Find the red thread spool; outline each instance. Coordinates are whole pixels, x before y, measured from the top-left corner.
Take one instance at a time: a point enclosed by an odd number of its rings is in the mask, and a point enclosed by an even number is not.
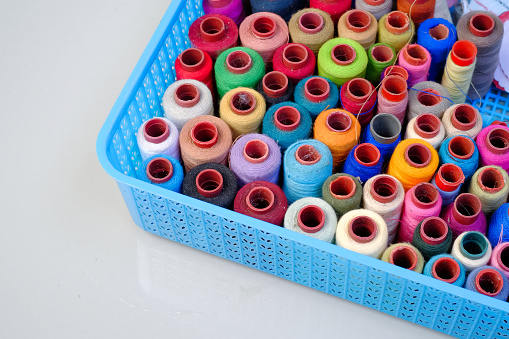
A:
[[[365,32],[370,27],[371,23],[371,19],[370,15],[366,11],[362,10],[355,9],[347,12],[346,21],[346,25],[348,29],[354,32],[359,33]]]
[[[479,293],[492,297],[498,295],[502,290],[504,282],[501,274],[497,271],[490,268],[479,271],[475,279],[475,283],[476,289]]]
[[[487,141],[485,145],[491,153],[498,154],[506,154],[509,149],[509,129],[500,127],[502,128],[496,128],[489,131],[486,137]]]
[[[402,78],[406,81],[408,81],[409,75],[407,70],[401,66],[395,65],[393,66],[386,67],[383,73],[384,78],[390,75],[393,76],[398,76]]]
[[[313,12],[308,12],[301,15],[298,21],[298,26],[300,30],[304,33],[309,34],[315,34],[319,32],[323,29],[324,25],[324,20],[320,14]]]
[[[451,155],[459,159],[467,159],[471,158],[475,150],[475,146],[472,140],[466,137],[462,136],[456,136],[451,139],[448,146],[448,150]]]
[[[148,120],[144,127],[144,132],[143,130],[145,140],[154,144],[158,144],[168,139],[170,134],[170,130],[167,124],[163,119],[159,118],[153,118]]]
[[[244,157],[248,162],[257,164],[264,162],[268,158],[269,154],[269,146],[263,141],[258,139],[254,139],[247,142],[244,147],[243,153]]]
[[[277,26],[275,21],[271,18],[267,16],[260,16],[251,22],[251,29],[253,33],[253,34],[260,38],[268,38],[274,35]]]
[[[427,218],[423,220],[421,225],[420,232],[421,237],[424,242],[430,245],[439,245],[445,240],[448,233],[448,227],[445,221],[438,217],[433,216]]]
[[[452,258],[448,257],[443,257],[438,259],[433,263],[431,271],[433,277],[437,279],[448,283],[452,283],[456,281],[459,277],[461,269],[458,262]]]
[[[195,85],[186,83],[181,85],[177,87],[174,93],[174,100],[179,106],[188,108],[195,106],[199,102],[200,98],[200,91]]]
[[[408,146],[405,151],[405,161],[413,167],[420,168],[426,167],[430,163],[431,159],[431,153],[429,149],[425,146],[419,143],[413,143]]]
[[[454,202],[452,211],[452,215],[455,220],[462,225],[470,225],[474,223],[477,219],[482,211],[482,207],[480,199],[476,196],[472,194],[468,193],[463,193],[458,196]]]
[[[252,64],[252,60],[249,54],[245,52],[240,50],[236,50],[228,54],[226,61],[226,65],[228,69],[231,73],[238,74],[243,74],[247,72],[251,68]]]
[[[192,45],[197,48],[201,49],[204,52],[208,53],[210,57],[214,59],[218,57],[220,53],[232,47],[237,46],[238,36],[238,30],[237,26],[233,20],[225,15],[217,14],[208,14],[200,17],[191,24],[188,35]]]
[[[301,117],[300,113],[295,107],[289,106],[284,106],[277,109],[274,116],[274,122],[276,127],[281,130],[286,131],[290,131],[294,130],[299,126]]]
[[[416,66],[420,66],[425,64],[428,58],[428,56],[425,49],[422,46],[415,44],[411,45],[407,47],[402,49],[402,55],[405,60],[406,61],[411,65]]]
[[[356,189],[356,185],[354,181],[351,177],[345,176],[339,176],[330,182],[329,186],[329,190],[331,194],[335,199],[344,200],[352,198],[355,193]]]
[[[428,183],[420,183],[416,186],[412,192],[411,197],[412,202],[419,208],[424,209],[428,209],[434,206],[438,201],[439,194],[436,188],[432,184]]]
[[[358,145],[354,151],[354,158],[358,163],[368,167],[374,166],[379,163],[381,157],[380,152],[377,147],[369,143],[363,143]]]
[[[451,59],[456,65],[461,66],[468,66],[474,62],[477,54],[477,49],[476,45],[472,42],[467,40],[462,40],[455,42],[452,48],[451,55]]]
[[[218,137],[218,131],[216,126],[212,123],[208,121],[201,121],[196,124],[191,130],[191,137],[194,144],[200,148],[209,148],[213,146],[217,143]]]
[[[313,74],[316,64],[316,59],[315,55],[309,47],[298,43],[289,43],[279,47],[275,52],[273,58],[273,69],[283,73],[295,84],[301,80]]]
[[[356,57],[356,53],[355,49],[351,46],[346,44],[338,44],[332,49],[331,54],[332,60],[338,65],[342,66],[346,66],[350,64],[354,61]]]
[[[382,175],[374,179],[370,188],[370,193],[373,198],[377,201],[381,203],[390,203],[396,199],[398,190],[398,186],[396,180],[392,177],[388,175]]]
[[[346,12],[351,9],[352,1],[324,0],[310,0],[309,4],[311,8],[316,8],[322,10],[330,15],[334,25],[337,25],[339,18]]]
[[[479,37],[486,37],[492,34],[493,30],[494,30],[495,24],[494,20],[488,14],[480,13],[475,15],[470,19],[469,28],[472,34]]]
[[[407,246],[396,246],[392,251],[389,256],[389,262],[394,265],[407,269],[411,270],[415,269],[418,261],[418,257],[416,251],[411,248]]]
[[[329,83],[326,79],[319,77],[313,77],[308,79],[304,85],[304,93],[306,98],[312,102],[320,102],[324,100],[329,97],[330,91],[330,87]]]
[[[251,189],[249,193],[247,194],[246,199],[247,207],[253,212],[257,213],[261,213],[266,212],[274,207],[275,198],[274,194],[268,187],[259,186]]]
[[[455,190],[463,183],[465,178],[462,171],[460,167],[455,164],[451,163],[447,163],[440,166],[435,177],[435,182],[438,188],[440,188],[442,191],[451,192]]]
[[[315,205],[309,205],[300,209],[298,213],[297,220],[298,225],[301,230],[307,233],[315,233],[321,230],[325,223],[325,214],[321,208]]]
[[[165,183],[171,179],[173,174],[173,166],[169,160],[165,158],[154,158],[147,164],[146,173],[149,180],[154,183],[159,184]]]
[[[298,162],[303,165],[313,165],[319,162],[321,158],[321,155],[318,150],[317,150],[311,145],[303,145],[298,147],[295,155]]]
[[[189,72],[196,72],[200,70],[204,66],[205,62],[205,53],[199,49],[195,48],[189,48],[184,51],[178,56],[178,60],[179,60],[183,69]]]
[[[330,131],[335,132],[343,132],[347,131],[351,128],[352,122],[350,116],[349,116],[345,113],[340,111],[336,111],[334,112],[333,112],[327,116],[326,121],[326,126]]]
[[[355,241],[359,243],[367,243],[373,240],[377,233],[377,225],[375,221],[371,218],[367,216],[357,216],[350,221],[348,228],[348,232],[350,237]]]
[[[200,29],[201,35],[204,41],[209,42],[217,42],[224,38],[225,32],[225,24],[221,18],[215,16],[211,16],[204,19],[200,24]]]
[[[471,105],[465,104],[460,104],[455,107],[451,118],[451,122],[454,127],[458,129],[463,131],[467,131],[473,128],[477,121],[477,113],[475,109]]]
[[[213,63],[211,58],[208,54],[197,48],[190,48],[183,51],[177,58],[175,62],[175,69],[177,80],[188,79],[192,79],[200,81],[206,84],[213,94]]]
[[[203,196],[208,198],[212,198],[218,196],[222,192],[223,186],[223,178],[220,172],[216,170],[212,169],[205,169],[198,174],[196,178],[196,185],[198,192]]]
[[[394,102],[398,102],[403,101],[408,94],[407,91],[407,83],[402,77],[390,75],[383,79],[382,84],[380,88],[381,94],[388,100]]]
[[[478,177],[478,182],[479,186],[483,191],[491,193],[495,193],[499,191],[503,188],[506,183],[504,182],[504,178],[501,172],[495,168],[488,167],[483,169],[482,169]]]
[[[284,73],[277,71],[273,71],[268,73],[263,77],[262,81],[263,89],[266,95],[273,98],[277,98],[283,96],[287,92],[288,88],[288,77]]]
[[[253,112],[256,106],[256,99],[253,94],[246,91],[239,91],[234,94],[230,102],[230,107],[235,114],[240,115],[247,115]]]
[[[405,33],[409,28],[409,20],[408,15],[400,11],[394,11],[389,13],[385,22],[385,27],[390,33],[399,35]]]
[[[368,80],[361,78],[356,78],[346,82],[341,89],[341,99],[344,109],[353,114],[358,116],[358,120],[361,125],[365,125],[369,123],[373,115],[372,109],[376,102],[376,92],[374,87]]]
[[[309,54],[307,50],[303,45],[297,44],[289,44],[283,48],[283,64],[288,68],[292,70],[296,69],[300,69],[304,67],[308,60]]]
[[[440,119],[436,116],[428,113],[420,114],[416,119],[414,126],[414,130],[416,134],[423,138],[430,139],[438,135],[439,131],[440,131],[441,123]]]

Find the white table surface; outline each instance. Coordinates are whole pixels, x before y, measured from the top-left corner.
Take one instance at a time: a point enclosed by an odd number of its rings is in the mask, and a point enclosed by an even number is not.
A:
[[[5,0],[0,2],[0,99],[2,112],[0,198],[1,225],[0,230],[0,338],[199,338],[260,338],[373,338],[436,338],[444,335],[417,325],[184,246],[145,232],[132,222],[114,180],[107,175],[97,160],[95,147],[96,135],[170,1],[98,0],[79,1],[49,0],[45,1]]]

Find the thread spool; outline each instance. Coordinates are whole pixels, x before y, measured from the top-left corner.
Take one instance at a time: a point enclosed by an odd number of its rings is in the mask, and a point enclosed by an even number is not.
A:
[[[374,16],[376,20],[379,20],[383,15],[387,14],[391,11],[392,5],[392,0],[355,0],[355,8],[366,11],[370,13]]]
[[[504,31],[502,21],[493,13],[481,11],[472,11],[462,16],[458,22],[457,26],[458,36],[458,40],[468,40],[474,43],[477,48],[477,59],[474,72],[472,78],[472,84],[467,94],[470,99],[474,100],[484,96],[490,89],[494,73],[499,63],[498,60]]]
[[[472,139],[466,136],[460,136],[447,137],[440,147],[439,154],[440,162],[441,164],[448,163],[453,163],[459,166],[462,170],[466,180],[470,179],[478,167],[479,159],[479,152],[475,144]]]
[[[268,110],[263,119],[263,125],[262,132],[276,141],[282,150],[286,150],[292,144],[296,141],[309,138],[312,126],[312,120],[308,111],[300,105],[292,102],[283,102],[273,106]]]
[[[416,185],[409,190],[405,195],[405,200],[402,215],[401,223],[398,234],[398,242],[411,242],[413,238],[416,227],[423,219],[430,217],[438,217],[440,213],[442,202],[441,198],[436,188],[429,183],[424,182]]]
[[[316,8],[326,12],[331,16],[331,18],[335,25],[337,24],[340,17],[347,11],[351,9],[352,2],[347,0],[310,0],[309,4],[311,8]]]
[[[277,14],[265,12],[259,12],[248,16],[245,19],[239,26],[239,35],[242,46],[250,48],[254,50],[260,54],[266,64],[271,62],[275,51],[281,46],[289,42],[289,31],[285,21]]]
[[[204,13],[207,14],[219,14],[224,15],[230,18],[234,21],[236,25],[240,25],[240,24],[244,19],[245,15],[242,0],[207,0],[202,2]]]
[[[235,176],[228,167],[217,163],[204,163],[193,168],[185,175],[182,187],[183,194],[191,197],[200,200],[228,209],[232,207],[237,190],[237,181]]]
[[[428,113],[424,113],[411,119],[408,123],[407,128],[405,134],[405,139],[421,139],[427,141],[433,148],[437,149],[440,145],[445,137],[445,128],[442,123],[440,119],[436,116]]]
[[[261,220],[280,226],[283,225],[284,216],[288,207],[288,203],[284,194],[280,187],[275,184],[265,181],[255,181],[247,184],[240,189],[236,195],[234,202],[234,211]]]
[[[418,26],[424,21],[428,19],[433,18],[435,9],[435,0],[397,0],[397,9],[409,15],[414,22]]]
[[[317,60],[318,66],[318,75],[329,79],[339,86],[354,78],[364,78],[368,60],[366,52],[360,44],[350,39],[342,38],[334,38],[323,44],[319,51]]]
[[[431,183],[436,187],[438,191],[442,198],[442,206],[446,206],[454,202],[460,191],[462,183],[463,183],[465,178],[461,169],[458,165],[451,163],[448,163],[441,165]]]
[[[423,274],[445,282],[457,286],[463,287],[466,278],[466,274],[465,269],[462,264],[453,257],[447,254],[441,254],[433,257],[427,262],[423,270]]]
[[[347,82],[341,87],[340,98],[343,109],[344,109],[354,115],[362,126],[369,124],[374,113],[374,107],[376,104],[377,96],[375,88],[368,80],[360,78],[355,78]]]
[[[276,50],[272,61],[274,70],[284,73],[295,84],[301,80],[313,74],[316,64],[316,59],[314,53],[306,46],[302,44],[292,43],[281,46]]]
[[[219,110],[219,115],[221,119],[227,123],[231,130],[234,139],[243,134],[256,133],[260,132],[262,121],[264,117],[266,109],[265,102],[261,94],[252,89],[244,87],[239,87],[226,93],[221,100]]]
[[[489,265],[494,267],[498,269],[503,273],[506,278],[509,277],[509,243],[502,243],[493,248],[492,255],[490,259]]]
[[[137,142],[141,157],[143,161],[150,157],[158,154],[162,154],[170,156],[180,161],[180,154],[178,141],[179,139],[179,135],[177,127],[167,119],[158,117],[155,117],[144,122],[140,127],[137,134]]]
[[[212,94],[214,91],[213,78],[213,63],[210,55],[197,48],[190,48],[185,50],[179,55],[175,61],[175,72],[177,80],[192,79],[205,83],[211,92]]]
[[[509,128],[506,126],[496,125],[492,125],[481,130],[476,139],[477,147],[479,148],[480,162],[482,166],[491,165],[496,165],[502,167],[506,172],[509,168]]]
[[[295,13],[289,21],[288,26],[292,42],[305,45],[312,50],[316,57],[321,46],[327,41],[334,37],[334,24],[329,14],[321,10],[312,8],[306,8]]]
[[[445,221],[438,217],[428,217],[418,224],[414,232],[412,243],[422,254],[426,261],[435,256],[449,252],[449,250],[452,244],[452,233]]]
[[[383,174],[380,174],[369,179],[365,184],[363,190],[363,204],[364,208],[372,211],[380,215],[386,223],[388,231],[388,244],[392,243],[398,231],[400,217],[403,209],[404,193],[403,187],[397,179],[391,176]]]
[[[454,203],[448,206],[444,211],[444,219],[449,225],[453,233],[453,237],[455,238],[460,234],[467,231],[477,231],[483,234],[486,234],[487,226],[486,218],[482,210],[481,202],[477,196],[469,193],[462,193],[455,199]]]
[[[284,218],[284,228],[327,242],[332,242],[334,238],[334,234],[336,230],[337,220],[336,215],[332,207],[320,198],[306,197],[308,198],[302,198],[296,201],[289,206]]]
[[[386,68],[394,63],[396,57],[396,53],[392,47],[386,44],[381,43],[377,43],[372,45],[367,51],[368,61],[366,72],[366,79],[376,86],[380,83],[382,73]]]
[[[483,213],[487,216],[491,215],[495,211],[506,202],[509,192],[509,186],[508,188],[509,178],[507,172],[499,166],[495,166],[486,166],[479,169],[475,172],[470,183],[469,192],[480,198]]]
[[[501,243],[505,242],[509,242],[509,204],[505,203],[495,211],[491,217],[487,235],[490,242],[493,247],[494,247]]]
[[[509,284],[507,279],[499,269],[489,266],[484,266],[478,268],[471,272],[467,279],[465,286],[468,289],[499,300],[506,301],[509,295]]]
[[[213,105],[211,92],[205,84],[196,80],[190,79],[180,80],[173,83],[167,88],[163,96],[162,103],[165,118],[172,122],[177,128],[180,131],[186,122],[196,117],[206,115],[213,115]]]
[[[437,152],[430,144],[423,140],[417,139],[408,139],[400,142],[397,146],[390,160],[387,174],[391,175],[400,180],[406,192],[412,187],[422,182],[428,182],[432,179],[433,175],[438,168],[439,160]]]
[[[431,64],[428,79],[437,82],[441,81],[445,64],[448,54],[457,38],[456,28],[452,23],[442,18],[433,18],[425,21],[419,26],[417,34],[417,43],[428,50],[431,56]]]
[[[229,126],[222,120],[213,116],[201,116],[190,120],[183,127],[179,137],[182,159],[186,173],[198,165],[205,163],[217,163],[226,164],[228,153],[231,147],[232,141],[232,136]]]
[[[369,128],[365,130],[362,140],[365,143],[371,143],[379,149],[382,158],[384,162],[390,159],[394,150],[401,139],[401,124],[398,118],[392,114],[384,113],[379,113],[373,117],[370,123]]]
[[[443,115],[442,120],[447,137],[451,135],[466,135],[473,139],[475,139],[482,129],[482,117],[476,108],[468,104],[455,104],[448,108]]]
[[[230,48],[237,46],[237,42],[239,34],[237,26],[234,21],[226,16],[219,14],[207,14],[196,19],[189,28],[188,36],[192,46],[201,50],[209,54],[212,59],[216,59],[222,52]]]
[[[166,189],[180,193],[183,179],[184,176],[183,169],[178,160],[167,155],[155,155],[146,159],[141,166],[140,179],[146,182],[151,183]]]
[[[445,71],[442,78],[442,85],[449,91],[451,100],[456,104],[461,104],[465,103],[467,93],[468,93],[472,81],[472,77],[475,69],[476,63],[477,48],[473,42],[466,40],[461,40],[454,43],[451,51],[447,57]]]
[[[280,16],[285,22],[289,21],[292,15],[299,10],[307,6],[304,0],[293,0],[287,1],[275,0],[250,0],[250,2],[253,13],[264,12],[268,12],[276,14]]]
[[[374,145],[367,143],[361,143],[353,148],[348,155],[343,167],[343,172],[358,177],[361,183],[365,183],[370,178],[381,173],[382,169],[383,161],[381,157],[380,152]]]
[[[372,14],[364,10],[358,9],[348,11],[341,16],[338,22],[338,33],[339,37],[352,39],[362,45],[365,50],[375,43],[378,29],[377,20]]]
[[[300,198],[309,197],[321,197],[322,191],[322,186],[325,181],[332,173],[332,154],[325,144],[317,140],[313,140],[309,139],[296,142],[289,147],[284,154],[283,168],[284,170],[284,178],[283,189],[289,202],[292,203]]]
[[[386,44],[394,48],[395,52],[397,53],[408,43],[413,40],[415,32],[414,22],[410,20],[407,14],[399,11],[394,11],[381,17],[378,23],[378,42]]]
[[[342,173],[336,173],[329,177],[322,185],[322,198],[333,207],[338,217],[340,217],[348,211],[359,209],[362,201],[362,186],[358,179],[348,174]]]
[[[408,72],[405,68],[398,65],[392,65],[394,66],[389,66],[384,69],[381,76],[382,81],[386,76],[393,75],[398,76],[402,78],[408,83],[409,76]]]
[[[463,264],[467,272],[472,271],[477,268],[486,265],[490,259],[492,251],[492,247],[486,237],[482,233],[475,231],[470,232],[465,232],[459,235],[454,242],[450,254]]]
[[[378,114],[383,113],[388,113],[397,117],[401,124],[403,123],[407,109],[408,99],[407,83],[404,79],[398,76],[393,76],[389,75],[383,79],[378,94],[378,103],[377,110]]]
[[[336,234],[336,244],[349,250],[375,258],[379,258],[387,247],[388,237],[387,227],[385,222],[381,216],[372,211],[364,209],[360,209],[347,212],[342,216],[337,225]]]
[[[334,169],[337,169],[346,159],[350,151],[357,143],[360,138],[360,133],[361,129],[360,125],[353,115],[343,110],[335,109],[330,109],[319,114],[314,123],[314,139],[318,140],[327,145],[331,152],[334,160]]]
[[[390,246],[386,249],[382,255],[381,260],[400,267],[411,270],[418,273],[422,272],[424,265],[424,259],[418,249],[410,244],[406,243],[398,243]]]
[[[238,179],[238,186],[241,187],[250,182],[257,181],[267,181],[278,185],[281,162],[281,153],[278,145],[273,139],[265,135],[254,133],[241,136],[236,140],[231,149],[229,158],[230,168]]]
[[[267,73],[257,85],[256,89],[263,97],[266,103],[266,108],[268,109],[274,105],[282,102],[289,101],[293,100],[294,87],[293,82],[289,81],[288,77],[284,73],[276,71],[272,71]]]
[[[398,64],[403,67],[408,71],[409,76],[408,85],[412,87],[417,84],[428,80],[428,73],[430,68],[431,62],[431,55],[427,49],[420,45],[415,44],[411,44],[402,48],[399,54],[398,60]]]
[[[339,99],[339,91],[336,85],[331,81],[325,78],[317,76],[313,76],[302,79],[297,85],[295,91],[295,102],[305,108],[311,115],[314,118],[324,110],[331,107],[337,107]]]
[[[407,117],[409,120],[424,113],[428,113],[436,115],[440,120],[443,116],[445,111],[451,106],[451,102],[448,100],[449,94],[445,88],[439,84],[431,81],[424,81],[413,86],[409,93],[409,97]]]

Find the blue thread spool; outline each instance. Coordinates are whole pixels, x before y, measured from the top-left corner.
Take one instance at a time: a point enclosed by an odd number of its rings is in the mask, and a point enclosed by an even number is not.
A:
[[[339,91],[336,85],[331,81],[323,77],[315,76],[310,76],[300,81],[296,86],[294,94],[295,102],[305,108],[311,115],[314,120],[321,112],[327,109],[337,108],[339,99]]]
[[[143,162],[142,168],[140,173],[140,177],[143,181],[155,184],[171,191],[180,192],[182,183],[184,176],[182,165],[174,158],[166,155],[156,155],[149,158]]]
[[[479,152],[475,143],[470,137],[464,136],[454,136],[445,139],[441,145],[438,153],[441,164],[450,163],[454,163],[460,167],[464,175],[466,180],[470,179],[477,169],[479,162]]]

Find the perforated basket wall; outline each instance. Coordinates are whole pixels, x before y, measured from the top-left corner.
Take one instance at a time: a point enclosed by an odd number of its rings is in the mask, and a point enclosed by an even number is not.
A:
[[[187,30],[191,22],[202,14],[201,2],[197,0],[173,0],[102,128],[97,141],[97,153],[103,167],[117,182],[134,222],[144,230],[195,248],[322,291],[415,323],[461,338],[509,338],[509,304],[385,263],[303,235],[148,184],[138,180],[136,174],[141,162],[135,134],[142,122],[154,116],[162,116],[161,100],[167,86],[175,80],[173,64],[179,53],[190,46],[187,36]],[[494,120],[504,120],[509,110],[507,93],[493,89],[483,101],[482,109],[485,125]]]

